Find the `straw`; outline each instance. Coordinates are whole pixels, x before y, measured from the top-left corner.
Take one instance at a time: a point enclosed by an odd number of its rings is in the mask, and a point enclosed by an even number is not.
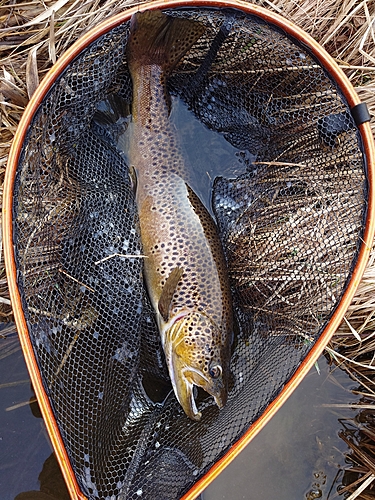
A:
[[[128,7],[142,3],[131,0],[109,0],[101,2],[97,0],[46,0],[42,2],[31,1],[14,4],[7,2],[0,4],[0,137],[0,184],[2,188],[7,158],[12,140],[24,109],[38,84],[52,65],[74,41],[88,30],[108,17],[117,13]],[[375,126],[375,2],[368,0],[296,0],[289,2],[282,0],[255,0],[254,3],[267,8],[291,20],[320,42],[341,67],[357,90],[361,99],[367,103],[372,119],[371,126]],[[374,246],[364,275],[346,315],[329,348],[328,353],[332,360],[349,372],[353,379],[359,382],[369,394],[375,394],[374,373],[375,362],[373,354],[375,347],[375,250]],[[350,498],[370,498],[374,476],[360,449],[349,439],[348,444],[352,449],[365,477],[364,481],[357,481],[353,488],[347,487],[351,494]],[[13,317],[1,254],[0,263],[0,316],[6,321]],[[349,227],[343,229],[349,242],[347,252],[353,251]],[[366,452],[374,454],[374,440]],[[279,158],[274,161],[282,169],[283,159]],[[282,227],[274,228],[282,237]],[[374,429],[368,424],[366,433]],[[301,332],[305,326],[301,317]],[[9,352],[17,347],[12,345]]]

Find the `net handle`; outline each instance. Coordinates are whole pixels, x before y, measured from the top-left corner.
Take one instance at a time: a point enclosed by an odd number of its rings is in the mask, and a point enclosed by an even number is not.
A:
[[[46,75],[32,97],[22,117],[13,140],[6,169],[3,192],[2,224],[5,265],[11,301],[17,328],[26,363],[50,439],[69,491],[72,500],[85,500],[76,479],[47,395],[45,391],[30,339],[18,288],[13,239],[13,199],[15,178],[20,155],[27,131],[35,113],[53,84],[74,58],[99,37],[128,20],[137,11],[186,7],[236,8],[248,14],[256,16],[280,28],[286,33],[306,45],[337,83],[351,108],[361,103],[359,98],[347,77],[337,64],[317,42],[300,28],[280,16],[261,7],[238,0],[156,0],[132,8],[108,19],[85,34],[66,51]],[[374,187],[375,150],[370,125],[367,121],[359,126],[367,161],[369,190],[368,195],[368,209],[363,240],[355,267],[350,280],[341,300],[332,317],[322,334],[294,375],[277,398],[269,405],[261,416],[218,462],[184,495],[182,500],[194,500],[246,446],[280,408],[310,370],[340,324],[363,275],[372,247],[375,222]]]

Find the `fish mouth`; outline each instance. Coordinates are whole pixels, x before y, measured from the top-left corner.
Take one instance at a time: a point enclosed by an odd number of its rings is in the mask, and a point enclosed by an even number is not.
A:
[[[173,387],[178,400],[187,416],[193,420],[198,421],[201,419],[201,412],[198,411],[194,395],[194,386],[200,387],[213,397],[218,407],[221,408],[225,405],[227,398],[227,392],[222,379],[218,379],[213,382],[209,380],[200,372],[189,367],[185,367],[178,371],[174,371],[174,376],[172,380]]]
[[[178,397],[179,402],[187,416],[195,421],[200,421],[202,414],[198,410],[196,404],[194,396],[194,384],[185,377],[180,377],[177,387],[174,387],[176,393]]]
[[[186,371],[181,365],[179,358],[174,356],[174,352],[168,352],[169,356],[167,356],[169,372],[174,392],[186,415],[194,421],[199,421],[202,415],[197,408],[194,396],[194,384],[190,377],[186,377]]]

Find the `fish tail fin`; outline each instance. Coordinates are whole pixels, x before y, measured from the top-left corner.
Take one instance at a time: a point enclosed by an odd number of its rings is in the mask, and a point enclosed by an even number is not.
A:
[[[127,48],[127,54],[129,67],[131,71],[142,66],[153,65],[159,65],[165,73],[170,73],[185,54],[201,36],[205,30],[204,26],[198,22],[186,19],[172,17],[165,14],[158,10],[148,10],[144,12],[134,14],[131,20],[130,33]]]

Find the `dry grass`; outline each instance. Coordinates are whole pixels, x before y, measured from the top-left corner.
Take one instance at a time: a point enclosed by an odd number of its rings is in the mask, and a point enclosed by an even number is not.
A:
[[[12,5],[4,1],[0,6],[0,56],[1,60],[0,87],[1,138],[0,149],[0,182],[2,181],[11,141],[23,111],[36,86],[59,56],[83,33],[109,16],[138,3],[133,0],[84,1],[60,0],[47,2],[32,1]],[[296,23],[319,41],[338,62],[357,89],[362,99],[367,101],[371,113],[375,117],[375,2],[365,1],[321,1],[315,0],[290,2],[265,0],[254,2],[281,14]],[[374,250],[363,281],[360,286],[347,317],[351,324],[360,332],[371,329],[375,298],[372,293],[375,277],[375,254]],[[0,315],[8,317],[11,312],[3,267],[0,265]],[[341,334],[351,332],[345,322],[340,329]]]
[[[0,1],[0,138],[0,185],[2,186],[9,148],[18,123],[31,94],[52,65],[69,46],[86,31],[107,17],[140,2],[132,0],[60,0]],[[363,100],[367,102],[372,118],[372,127],[375,128],[375,2],[371,0],[273,0],[256,0],[255,3],[276,12],[293,21],[320,42],[341,66]],[[359,381],[367,395],[367,402],[372,403],[375,396],[374,378],[375,374],[375,251],[374,247],[364,276],[344,321],[330,346],[330,351],[355,380]],[[359,450],[351,436],[346,438],[353,451],[359,475],[363,475],[362,480],[347,491],[356,491],[351,498],[370,498],[372,481],[368,479],[375,473],[374,460],[366,461],[367,448],[373,451],[374,431],[372,426],[363,439],[365,447]],[[1,255],[0,264],[0,316],[8,320],[12,315],[4,269]],[[369,485],[363,490],[363,484],[367,480]]]
[[[306,150],[295,154],[306,165],[276,162],[258,162],[256,179],[240,180],[238,191],[253,194],[252,202],[231,225],[226,243],[230,274],[237,290],[244,310],[250,311],[255,324],[272,317],[272,335],[286,334],[297,342],[309,340],[311,335],[315,335],[341,294],[356,250],[357,230],[362,224],[361,211],[363,201],[361,189],[362,174],[344,157],[330,159],[330,151],[320,152],[314,155],[311,146],[305,145]],[[315,178],[313,173],[319,164],[319,175]],[[284,186],[291,187],[286,194]],[[338,172],[336,164],[342,165]],[[346,150],[342,142],[342,151]]]

